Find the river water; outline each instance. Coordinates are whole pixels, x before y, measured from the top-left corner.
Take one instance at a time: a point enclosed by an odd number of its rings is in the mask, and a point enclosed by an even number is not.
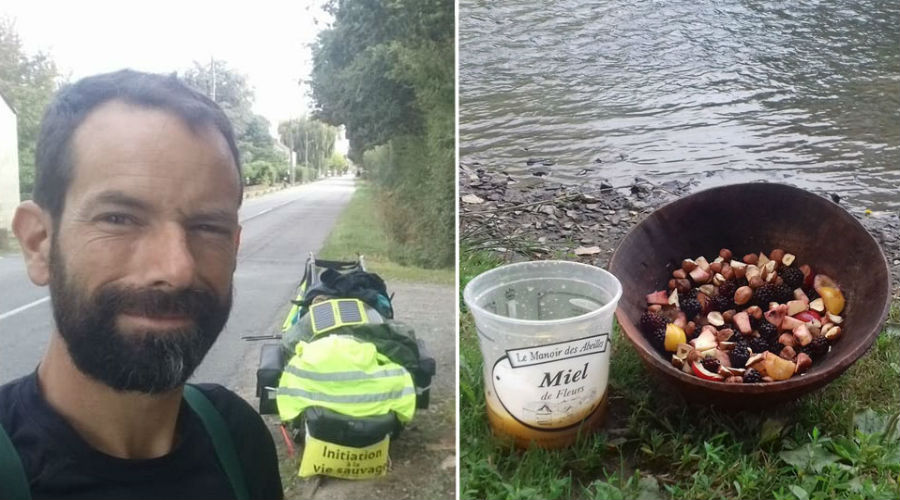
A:
[[[596,183],[605,178],[617,185],[630,183],[637,175],[655,182],[695,179],[701,187],[756,180],[791,183],[821,193],[838,193],[853,210],[899,211],[900,203],[900,0],[746,1],[668,0],[664,1],[598,0],[565,0],[538,2],[527,0],[459,0],[460,157],[463,162],[529,180],[537,170],[549,171],[544,180],[572,184]]]

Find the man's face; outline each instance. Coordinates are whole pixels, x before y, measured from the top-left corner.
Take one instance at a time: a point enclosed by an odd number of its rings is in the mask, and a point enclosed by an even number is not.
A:
[[[95,109],[73,134],[70,149],[74,169],[63,212],[53,235],[50,256],[50,287],[57,327],[78,370],[116,389],[155,393],[170,390],[186,382],[224,327],[231,307],[232,283],[240,231],[238,223],[239,181],[234,162],[224,137],[211,126],[193,131],[174,114],[111,101]]]

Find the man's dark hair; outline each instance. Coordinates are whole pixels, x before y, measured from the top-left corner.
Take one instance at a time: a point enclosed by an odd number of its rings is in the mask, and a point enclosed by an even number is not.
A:
[[[90,112],[102,104],[112,100],[120,100],[130,104],[171,112],[181,119],[193,130],[203,126],[213,125],[224,137],[236,163],[241,195],[243,188],[240,160],[231,123],[220,107],[213,101],[201,93],[187,86],[174,75],[149,74],[126,69],[115,72],[87,77],[60,90],[48,107],[44,115],[36,149],[36,175],[33,199],[57,221],[61,218],[67,191],[72,179],[73,163],[71,151],[71,137]]]

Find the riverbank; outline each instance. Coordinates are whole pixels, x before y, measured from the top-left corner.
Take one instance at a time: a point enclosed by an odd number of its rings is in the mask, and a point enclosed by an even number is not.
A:
[[[631,184],[617,186],[604,182],[593,185],[567,186],[536,176],[532,179],[520,180],[502,172],[490,172],[475,164],[461,164],[459,168],[460,188],[460,245],[470,251],[489,251],[508,261],[556,257],[567,258],[605,267],[619,243],[629,230],[663,204],[687,195],[694,191],[699,183],[695,178],[658,184],[643,178],[635,178]],[[861,208],[843,206],[860,221],[881,246],[891,270],[893,300],[900,300],[900,213],[885,212],[869,215]]]

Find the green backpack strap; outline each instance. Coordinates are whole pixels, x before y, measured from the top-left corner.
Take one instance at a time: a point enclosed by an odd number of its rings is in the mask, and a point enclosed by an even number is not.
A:
[[[30,488],[27,477],[18,452],[15,448],[2,425],[0,425],[0,499],[17,500],[31,500]]]
[[[207,397],[197,387],[190,385],[184,385],[184,398],[201,420],[212,441],[218,458],[230,482],[238,500],[249,500],[249,495],[244,476],[234,445],[231,435],[220,412],[216,409]]]

